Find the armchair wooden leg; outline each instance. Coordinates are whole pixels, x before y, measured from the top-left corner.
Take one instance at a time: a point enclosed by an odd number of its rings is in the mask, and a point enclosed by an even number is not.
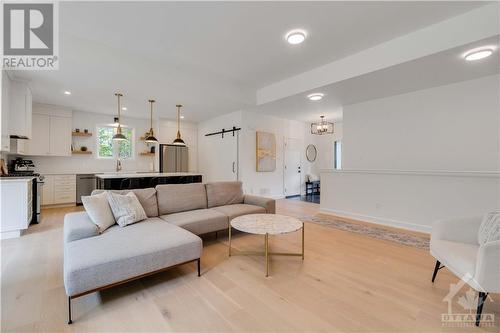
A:
[[[480,324],[481,317],[483,306],[487,298],[488,294],[489,293],[479,292],[478,303],[476,318],[476,326],[479,326]]]
[[[200,257],[197,261],[197,263],[198,277],[202,276],[201,275],[201,260]]]
[[[439,260],[436,260],[436,262],[434,270],[432,277],[432,282],[434,283],[436,277],[439,270],[443,268],[445,266],[441,266],[441,264]]]

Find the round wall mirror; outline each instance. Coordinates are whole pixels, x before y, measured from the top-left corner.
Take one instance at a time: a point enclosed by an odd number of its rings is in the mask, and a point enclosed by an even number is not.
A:
[[[306,157],[309,162],[313,162],[316,160],[317,156],[317,151],[316,147],[312,144],[309,144],[306,149]]]

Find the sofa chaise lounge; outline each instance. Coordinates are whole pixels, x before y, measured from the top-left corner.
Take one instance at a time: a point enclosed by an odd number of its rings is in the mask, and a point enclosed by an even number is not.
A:
[[[198,276],[200,276],[200,261],[202,250],[202,241],[199,235],[228,229],[230,220],[238,216],[257,213],[275,214],[275,201],[272,199],[243,194],[241,182],[218,182],[203,184],[185,184],[159,185],[155,188],[139,189],[132,190],[143,207],[148,219],[125,227],[114,225],[100,234],[96,226],[85,211],[66,214],[64,222],[64,283],[68,301],[68,324],[72,324],[71,307],[71,300],[75,298],[160,272],[169,268],[191,262],[197,262]],[[102,190],[95,190],[92,195],[102,192]]]

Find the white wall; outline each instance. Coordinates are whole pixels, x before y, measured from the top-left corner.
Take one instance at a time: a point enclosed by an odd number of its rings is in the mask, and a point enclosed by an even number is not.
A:
[[[116,167],[116,160],[97,158],[96,126],[101,125],[113,123],[113,116],[81,111],[73,111],[72,116],[73,129],[78,128],[82,131],[86,129],[93,133],[93,137],[74,137],[73,142],[74,148],[78,150],[82,146],[86,146],[94,153],[91,155],[73,155],[69,157],[35,156],[30,157],[36,166],[36,171],[43,174],[56,173],[81,173],[114,172]],[[158,152],[155,157],[138,155],[141,152],[149,151],[151,144],[147,144],[139,139],[150,128],[150,120],[136,118],[122,117],[122,123],[126,126],[131,127],[135,129],[135,154],[133,158],[122,161],[122,171],[158,171]],[[183,123],[181,127],[181,132],[190,150],[190,171],[197,172],[197,129],[196,124],[187,123]],[[175,137],[176,133],[176,122],[171,120],[164,119],[154,120],[155,134],[160,143],[171,143]],[[35,104],[34,109],[44,106]],[[13,154],[8,158],[14,158]]]
[[[483,78],[416,92],[361,103],[344,107],[344,136],[343,140],[344,156],[344,168],[349,169],[382,169],[427,170],[484,171],[498,170],[498,121],[500,105],[499,100],[499,76],[490,76]]]
[[[343,107],[343,172],[328,170],[322,172],[322,188],[321,209],[343,216],[424,231],[429,231],[432,224],[436,219],[470,215],[480,215],[488,210],[500,207],[500,169],[499,165],[500,143],[500,77],[496,75]]]
[[[323,169],[332,169],[334,166],[334,159],[335,155],[334,148],[334,142],[343,139],[343,126],[342,122],[335,122],[334,125],[334,133],[331,135],[310,135],[312,142],[316,147],[318,151],[317,159],[312,165],[312,172],[318,176]]]
[[[224,152],[219,150],[213,141],[207,140],[204,134],[219,131],[223,128],[241,127],[242,129],[239,134],[239,179],[243,182],[244,192],[273,197],[284,197],[283,177],[284,149],[284,139],[289,138],[298,139],[302,144],[303,155],[302,162],[303,176],[310,172],[310,166],[305,157],[305,147],[313,141],[308,134],[309,129],[307,124],[301,122],[288,120],[272,116],[260,114],[256,111],[237,111],[232,113],[208,120],[199,124],[198,138],[199,142],[199,158],[200,172],[205,175],[215,174],[210,169],[218,166],[208,161],[224,161]],[[256,172],[256,134],[257,130],[275,134],[276,140],[276,170],[272,172]],[[205,181],[213,181],[208,177]]]

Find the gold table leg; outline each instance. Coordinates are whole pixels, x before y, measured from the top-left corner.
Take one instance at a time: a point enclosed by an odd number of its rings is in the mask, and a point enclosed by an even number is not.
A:
[[[269,260],[268,241],[268,235],[266,232],[265,237],[265,253],[266,271],[266,277],[270,276],[269,275]]]
[[[273,252],[269,252],[269,235],[267,232],[265,235],[265,248],[264,253],[256,251],[236,251],[233,255],[249,255],[251,256],[256,255],[265,256],[265,260],[266,272],[265,276],[268,277],[269,275],[269,262],[270,256],[301,256],[303,261],[304,259],[305,237],[304,224],[303,222],[302,229],[302,248],[300,253]],[[232,228],[229,224],[228,234],[229,248],[229,256],[232,257],[231,236],[231,232]]]

